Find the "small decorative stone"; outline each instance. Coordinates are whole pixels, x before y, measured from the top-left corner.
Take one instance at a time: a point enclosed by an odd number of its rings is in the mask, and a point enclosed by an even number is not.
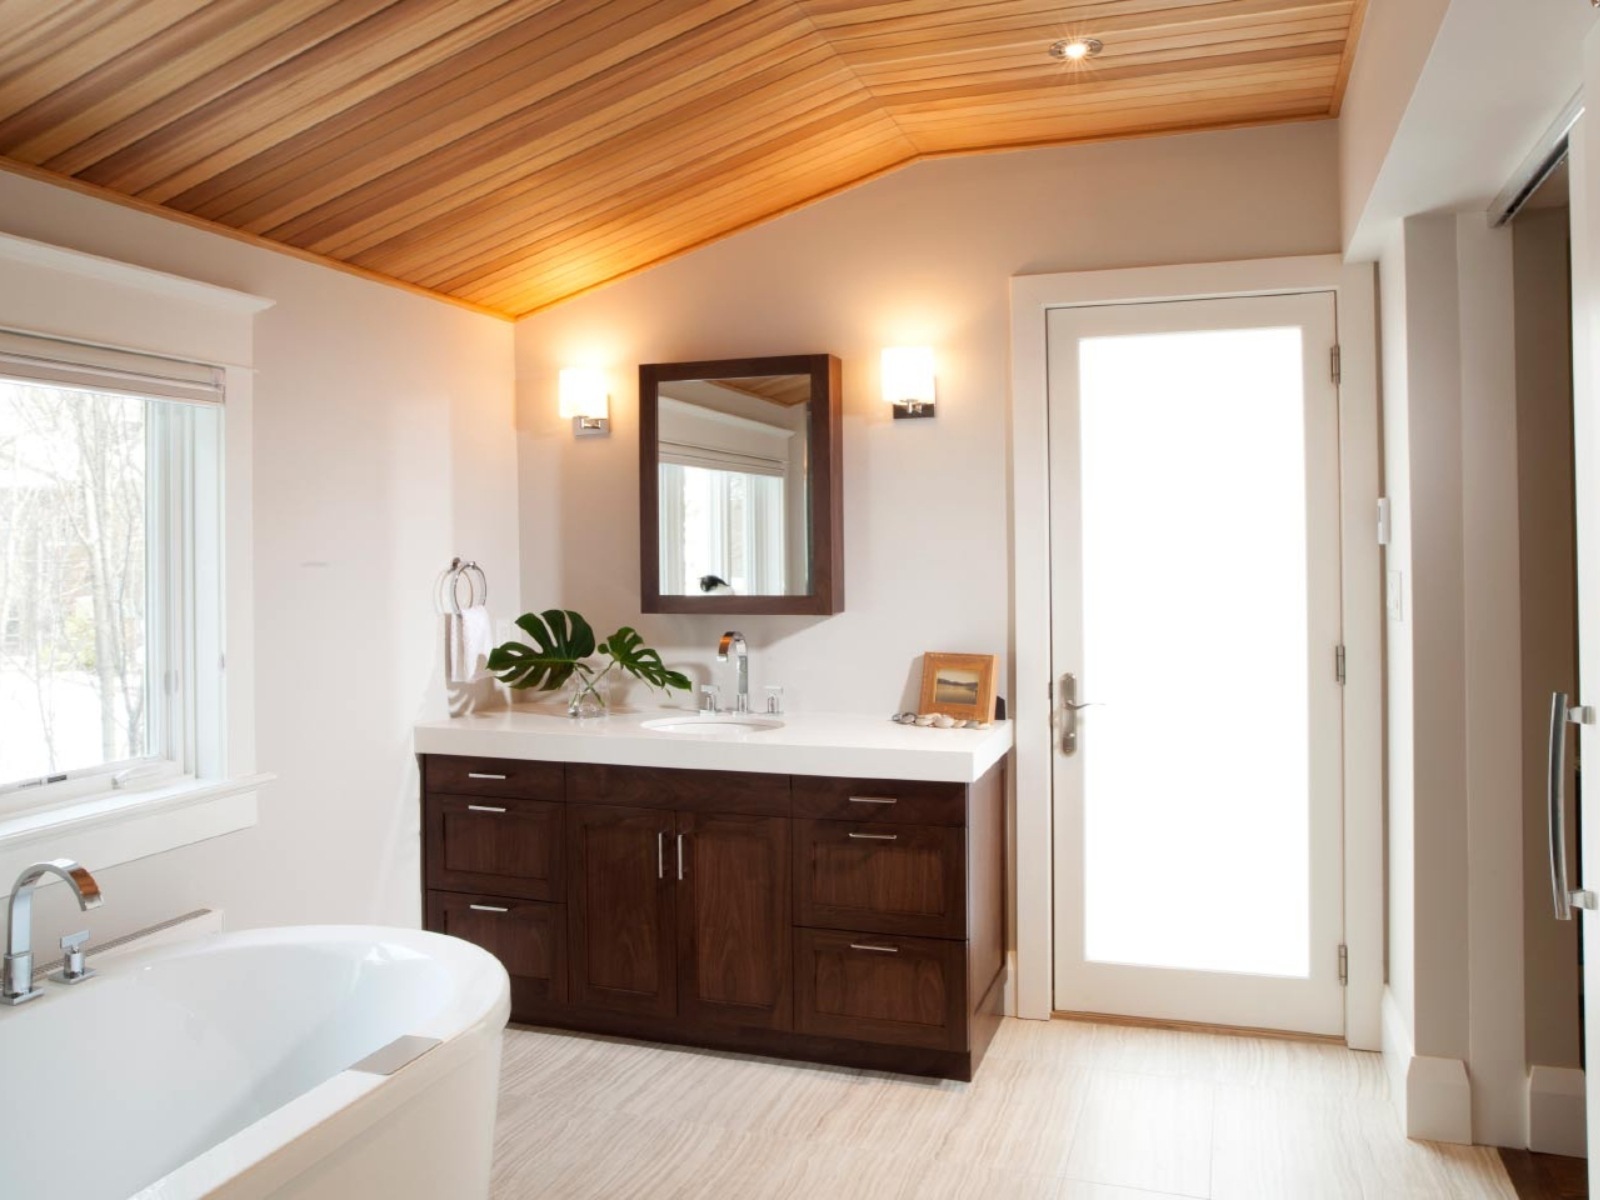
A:
[[[916,721],[916,714],[913,712],[901,712],[890,718],[897,723],[904,725],[914,725]]]
[[[960,723],[962,728],[970,729],[979,727],[979,722],[971,718]]]
[[[933,724],[937,727],[943,729],[955,728],[959,724],[955,719],[943,714],[939,714],[935,716]]]
[[[933,725],[936,718],[936,714],[924,714],[915,718],[915,725],[922,727],[929,727]]]

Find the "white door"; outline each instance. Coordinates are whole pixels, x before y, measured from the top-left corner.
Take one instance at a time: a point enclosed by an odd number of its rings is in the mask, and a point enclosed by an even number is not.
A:
[[[1344,1029],[1340,977],[1342,918],[1339,488],[1338,395],[1329,360],[1336,338],[1334,295],[1310,294],[1054,309],[1049,316],[1055,844],[1055,1009],[1339,1035]]]
[[[1579,696],[1572,700],[1587,706],[1600,705],[1600,114],[1594,99],[1600,96],[1600,33],[1590,34],[1585,47],[1585,90],[1589,108],[1571,132],[1571,180],[1574,385],[1574,455],[1578,580]],[[1600,915],[1582,909],[1583,937],[1588,1136],[1591,1192],[1600,1190],[1600,1070]],[[1559,910],[1577,887],[1600,891],[1600,787],[1591,782],[1583,791],[1581,823],[1583,880],[1553,878],[1554,902]],[[1562,729],[1561,750],[1573,728],[1581,739],[1583,760],[1591,765],[1600,761],[1600,724],[1581,723]]]

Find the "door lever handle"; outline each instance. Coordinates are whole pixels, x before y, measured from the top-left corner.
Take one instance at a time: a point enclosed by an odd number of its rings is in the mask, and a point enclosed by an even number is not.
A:
[[[1069,756],[1075,754],[1078,749],[1079,734],[1077,714],[1084,709],[1096,706],[1100,702],[1079,702],[1077,696],[1077,676],[1071,672],[1061,675],[1056,710],[1052,717],[1053,724],[1059,724],[1061,736],[1060,745],[1061,754]]]

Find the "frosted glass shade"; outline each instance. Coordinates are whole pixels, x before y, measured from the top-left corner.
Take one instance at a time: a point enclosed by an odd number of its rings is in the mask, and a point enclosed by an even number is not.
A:
[[[933,349],[926,347],[893,347],[882,351],[882,383],[883,399],[890,404],[932,405],[935,400],[935,378]]]
[[[608,396],[605,376],[600,370],[587,368],[570,368],[559,371],[559,416],[564,419],[582,418],[605,419],[608,415]]]

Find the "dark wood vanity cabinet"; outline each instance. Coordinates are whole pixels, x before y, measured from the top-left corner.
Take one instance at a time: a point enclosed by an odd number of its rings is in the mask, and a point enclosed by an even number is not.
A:
[[[512,978],[514,1021],[965,1079],[971,1078],[996,1026],[1004,981],[1004,837],[1003,766],[971,785],[552,764],[428,756],[424,765],[424,865],[427,927],[477,943],[500,957]]]

